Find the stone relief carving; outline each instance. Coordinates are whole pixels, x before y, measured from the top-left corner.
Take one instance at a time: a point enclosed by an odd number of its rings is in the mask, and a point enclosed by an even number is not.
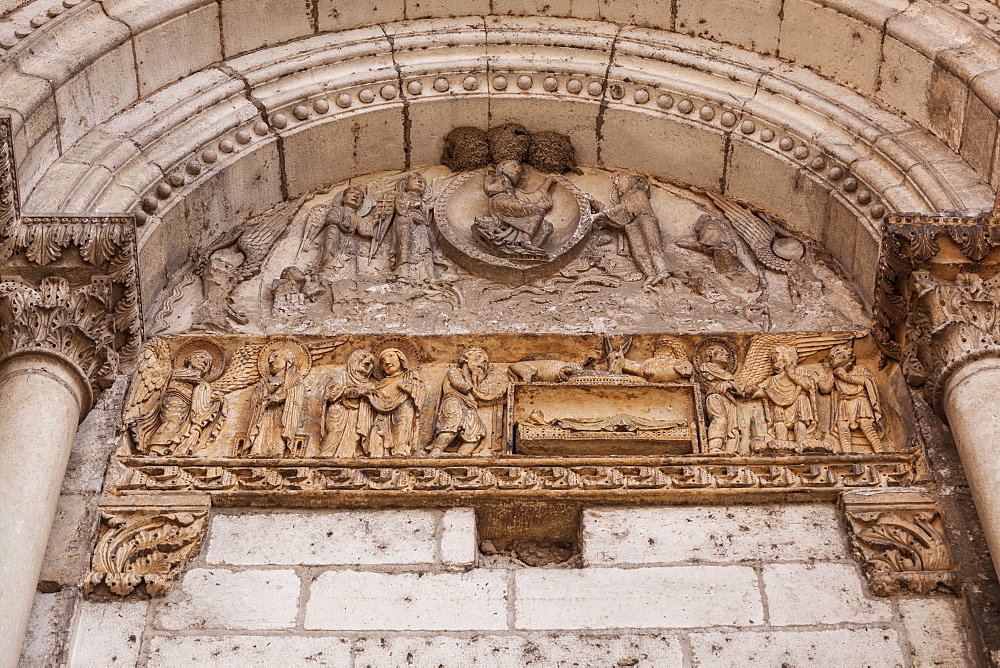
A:
[[[208,498],[181,496],[151,498],[140,496],[105,500],[100,515],[100,526],[89,573],[83,586],[87,595],[111,594],[123,597],[141,590],[151,597],[163,596],[169,591],[175,577],[182,572],[189,558],[197,552],[206,527],[208,512]]]
[[[569,138],[553,133],[534,133],[510,124],[491,129],[459,128],[447,136],[443,165],[403,173],[373,174],[308,195],[261,214],[207,241],[189,271],[181,271],[155,319],[158,332],[209,331],[247,334],[353,332],[392,333],[459,333],[463,331],[556,331],[568,333],[600,330],[700,332],[706,327],[719,331],[822,330],[850,329],[866,323],[867,315],[832,261],[808,239],[777,219],[715,194],[639,174],[575,168]]]
[[[142,335],[136,262],[134,218],[126,216],[21,216],[14,170],[10,118],[0,117],[0,258],[5,274],[0,276],[0,357],[29,348],[61,356],[77,367],[90,382],[94,393],[110,385],[121,369],[129,367],[139,350]]]
[[[861,562],[875,594],[885,596],[907,593],[923,594],[940,593],[957,593],[960,584],[945,536],[940,510],[934,500],[926,490],[916,488],[907,490],[848,492],[842,495],[841,503],[847,519],[854,556]]]
[[[901,383],[898,372],[873,371],[868,365],[873,349],[861,333],[681,336],[636,334],[617,344],[608,337],[552,335],[496,335],[381,338],[367,335],[331,338],[170,337],[149,342],[134,377],[122,416],[126,441],[119,455],[128,470],[122,489],[336,489],[339,478],[351,490],[442,488],[446,479],[459,490],[466,474],[476,477],[469,488],[492,487],[500,470],[526,479],[500,488],[542,490],[558,483],[531,482],[545,459],[555,457],[614,480],[623,481],[620,457],[639,467],[666,467],[650,488],[664,490],[720,484],[736,488],[735,478],[718,478],[719,467],[743,470],[750,487],[793,487],[833,466],[853,466],[858,486],[906,484],[918,474],[910,424],[899,416],[907,407],[886,403],[885,383]],[[836,473],[817,485],[842,485],[846,474]],[[790,469],[789,456],[806,469]],[[766,462],[777,478],[761,473]],[[701,481],[677,482],[691,474]]]

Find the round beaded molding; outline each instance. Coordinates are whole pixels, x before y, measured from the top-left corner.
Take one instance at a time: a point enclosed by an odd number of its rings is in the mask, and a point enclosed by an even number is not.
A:
[[[256,121],[231,131],[208,146],[201,147],[169,169],[163,184],[171,189],[167,197],[146,195],[138,201],[138,210],[153,215],[160,207],[160,201],[175,196],[212,172],[223,168],[234,155],[270,133],[282,134],[307,124],[323,123],[345,114],[357,114],[387,104],[403,104],[407,98],[428,100],[459,95],[517,97],[527,94],[543,97],[574,97],[583,101],[634,108],[644,113],[675,117],[683,122],[706,126],[756,144],[758,149],[781,157],[823,181],[829,190],[838,192],[855,210],[856,215],[879,221],[888,209],[875,194],[877,189],[850,175],[849,167],[785,128],[752,116],[743,110],[663,85],[601,80],[570,72],[523,72],[509,71],[488,75],[484,72],[427,74],[402,81],[396,80],[320,91],[305,99],[290,102],[271,112],[267,123]]]

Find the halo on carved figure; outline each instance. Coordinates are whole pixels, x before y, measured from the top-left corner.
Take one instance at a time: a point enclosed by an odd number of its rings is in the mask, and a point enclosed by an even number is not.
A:
[[[545,215],[545,220],[552,224],[552,231],[540,247],[544,253],[534,257],[502,257],[482,242],[473,227],[477,218],[488,217],[490,199],[484,191],[484,179],[488,171],[496,170],[496,165],[463,173],[450,183],[439,196],[435,208],[435,228],[440,247],[450,259],[471,273],[512,284],[524,284],[556,273],[581,253],[593,226],[588,197],[579,188],[563,176],[543,173],[522,163],[526,181],[537,186],[545,178],[552,178],[553,184],[549,192],[553,205]]]
[[[364,217],[373,209],[376,203],[374,199],[369,196],[365,188],[355,185],[349,185],[337,192],[332,201],[332,205],[337,206],[342,206],[344,196],[347,190],[354,189],[360,190],[364,195],[363,203],[357,212],[359,216]]]
[[[203,378],[205,381],[212,382],[221,376],[225,368],[225,357],[222,347],[210,340],[202,338],[197,338],[187,342],[178,349],[174,358],[174,367],[183,367],[190,356],[196,352],[203,351],[209,354],[212,359],[212,365]]]
[[[274,352],[284,349],[290,350],[295,356],[298,363],[298,372],[303,376],[307,375],[311,369],[312,359],[309,349],[302,343],[294,339],[283,337],[268,341],[260,351],[257,362],[258,370],[263,377],[270,376],[269,359]]]
[[[731,374],[735,373],[738,366],[738,358],[739,352],[736,345],[732,342],[728,340],[720,338],[709,338],[701,341],[695,349],[694,358],[694,363],[695,369],[700,369],[702,365],[708,362],[708,353],[711,348],[716,347],[722,347],[729,353],[729,362],[724,370]]]
[[[423,357],[419,348],[411,341],[403,337],[386,337],[378,340],[370,349],[377,359],[383,350],[393,348],[400,350],[405,354],[412,365],[419,365],[422,361]]]

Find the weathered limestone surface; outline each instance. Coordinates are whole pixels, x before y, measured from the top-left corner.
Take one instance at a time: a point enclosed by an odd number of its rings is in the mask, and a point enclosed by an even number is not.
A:
[[[783,506],[632,508],[587,510],[583,517],[584,545],[583,559],[590,567],[599,565],[701,563],[788,559],[834,561],[847,558],[849,553],[836,509],[829,505],[796,504]]]
[[[269,527],[243,533],[244,548],[272,556],[270,565],[209,565],[213,540],[236,542],[238,522],[251,516],[222,513],[214,515],[207,548],[166,598],[145,602],[88,602],[77,608],[70,665],[108,665],[111,655],[153,666],[197,665],[250,666],[309,663],[324,665],[504,666],[511,665],[735,665],[755,660],[767,665],[907,665],[967,665],[966,622],[957,601],[943,597],[872,598],[857,565],[845,554],[842,529],[831,530],[834,506],[812,505],[780,507],[598,508],[586,510],[583,554],[605,555],[580,567],[529,568],[513,560],[484,559],[484,566],[457,572],[449,553],[467,560],[476,535],[473,510],[264,512],[256,516]],[[325,531],[347,528],[355,540],[382,540],[388,549],[365,562],[316,563],[315,543],[340,543]],[[678,543],[668,555],[641,552],[632,563],[612,561],[607,531],[620,532],[622,542]],[[714,533],[746,526],[747,542],[689,543],[683,538],[693,522]],[[408,544],[423,545],[425,538],[390,529],[431,521],[432,562],[414,564]],[[800,538],[765,546],[753,535],[780,520],[796,526]],[[389,563],[385,555],[398,555],[398,563]],[[355,523],[369,526],[370,538]],[[666,555],[677,565],[661,565]],[[821,551],[824,540],[835,544]]]

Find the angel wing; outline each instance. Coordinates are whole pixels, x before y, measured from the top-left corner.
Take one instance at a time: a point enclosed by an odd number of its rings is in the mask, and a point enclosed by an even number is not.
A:
[[[759,262],[769,269],[781,273],[787,273],[791,265],[790,261],[781,258],[774,254],[772,247],[775,235],[774,231],[769,225],[754,214],[750,210],[709,191],[704,192],[726,215],[735,230],[747,244]]]
[[[221,377],[211,383],[213,400],[220,399],[227,394],[251,386],[261,378],[258,366],[258,359],[260,352],[264,347],[264,343],[247,343],[238,348],[234,354],[231,362]]]
[[[835,345],[848,342],[854,339],[856,335],[850,332],[844,333],[759,335],[753,339],[745,356],[743,365],[736,375],[735,380],[740,386],[760,384],[772,371],[771,354],[777,345],[789,345],[795,348],[800,360],[817,352],[831,348]]]
[[[172,371],[171,351],[167,342],[161,339],[154,339],[146,343],[141,352],[136,371],[133,376],[123,411],[123,430],[133,426],[150,413],[155,399],[165,387],[170,378]]]
[[[339,338],[330,339],[317,342],[308,343],[306,346],[314,363],[318,361],[321,357],[346,344],[348,340],[347,337],[337,337]]]
[[[395,200],[397,191],[395,187],[384,190],[380,195],[375,206],[374,212],[373,233],[372,241],[370,246],[369,259],[373,259],[384,238],[395,213]]]
[[[667,352],[667,356],[671,359],[687,359],[688,356],[680,340],[675,337],[670,336],[666,336],[656,341],[655,348],[659,357],[664,357],[663,352]]]
[[[308,212],[304,226],[303,235],[298,249],[300,253],[311,244],[315,241],[325,224],[325,220],[327,213],[332,206],[328,203],[313,206]]]

